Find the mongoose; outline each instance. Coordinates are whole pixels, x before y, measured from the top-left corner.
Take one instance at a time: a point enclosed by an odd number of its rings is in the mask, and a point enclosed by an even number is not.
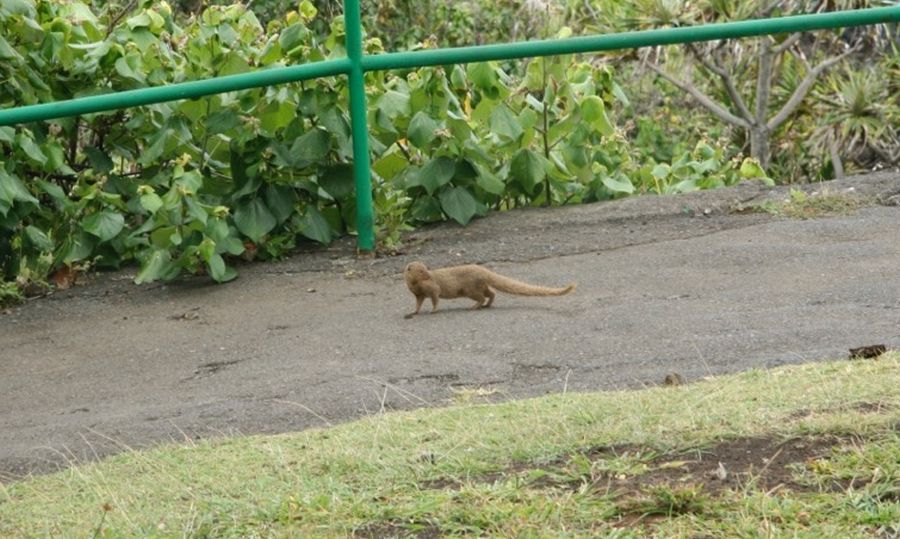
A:
[[[432,312],[437,310],[439,298],[451,299],[462,297],[468,297],[476,302],[472,308],[490,307],[495,297],[493,289],[512,294],[528,296],[558,296],[567,294],[575,289],[577,284],[573,283],[563,288],[550,288],[528,284],[503,276],[477,265],[466,265],[430,270],[421,262],[412,262],[407,265],[404,272],[405,281],[409,289],[416,297],[416,307],[414,312],[406,315],[406,319],[418,314],[425,299],[430,297],[432,304]]]

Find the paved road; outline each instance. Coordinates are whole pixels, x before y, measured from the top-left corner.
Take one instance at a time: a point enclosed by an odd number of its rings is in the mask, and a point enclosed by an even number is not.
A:
[[[48,471],[71,462],[162,442],[237,433],[275,433],[325,425],[384,410],[443,405],[477,394],[490,401],[564,391],[585,391],[656,384],[671,371],[690,380],[717,373],[840,357],[851,347],[879,343],[900,347],[900,207],[877,204],[849,216],[803,221],[733,211],[736,206],[783,198],[786,191],[743,185],[732,189],[673,197],[643,197],[587,206],[509,212],[482,219],[465,229],[446,224],[415,234],[404,255],[357,261],[349,241],[278,263],[244,265],[239,280],[221,287],[196,278],[169,285],[133,286],[127,273],[102,275],[92,283],[0,314],[0,479]],[[476,261],[513,277],[553,287],[577,280],[577,293],[561,298],[524,298],[499,295],[492,309],[470,312],[468,300],[446,301],[440,313],[404,320],[414,303],[400,276],[403,264],[417,258],[435,266]],[[900,193],[900,175],[883,173],[829,184],[829,191],[889,198]]]

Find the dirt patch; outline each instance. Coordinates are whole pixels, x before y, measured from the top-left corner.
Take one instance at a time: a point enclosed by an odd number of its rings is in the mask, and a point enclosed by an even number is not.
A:
[[[492,483],[517,478],[518,483],[529,489],[563,489],[608,499],[616,506],[608,521],[615,527],[653,526],[658,521],[677,515],[709,513],[715,506],[714,500],[730,491],[751,491],[771,493],[786,490],[798,493],[839,492],[867,485],[865,480],[832,480],[824,484],[815,484],[798,478],[799,473],[813,463],[829,459],[833,453],[864,441],[861,437],[840,434],[785,438],[773,436],[738,438],[724,441],[709,447],[675,451],[661,455],[652,448],[634,444],[596,447],[563,456],[544,464],[517,464],[502,471],[477,476],[463,481],[441,478],[419,483],[422,489],[456,490],[473,483]],[[870,403],[862,403],[856,408],[878,410]],[[885,497],[893,501],[897,494],[890,490]]]
[[[849,359],[853,360],[856,359],[871,359],[878,358],[887,351],[887,347],[882,344],[877,345],[865,346],[862,347],[854,348],[849,349]]]
[[[795,438],[787,440],[769,437],[741,438],[727,441],[706,449],[698,449],[653,459],[649,464],[650,470],[646,473],[630,478],[597,478],[594,487],[627,494],[636,494],[661,485],[695,485],[707,493],[715,495],[727,490],[735,490],[747,487],[765,491],[781,488],[788,488],[794,491],[807,492],[817,491],[818,487],[797,482],[794,477],[794,468],[811,460],[826,458],[833,448],[851,442],[850,438],[832,436]],[[604,457],[601,455],[591,455],[592,460]]]
[[[751,488],[768,492],[784,488],[799,492],[818,492],[820,487],[795,480],[795,470],[806,466],[807,462],[828,457],[835,448],[858,442],[858,438],[842,435],[825,435],[784,439],[772,436],[739,438],[725,441],[707,448],[698,448],[658,455],[653,448],[634,444],[597,447],[562,457],[542,465],[517,464],[502,471],[471,478],[470,482],[492,483],[514,477],[522,477],[529,488],[565,488],[582,491],[586,488],[602,495],[610,495],[617,499],[642,498],[662,486],[685,494],[695,490],[704,495],[717,495],[729,490]],[[453,479],[439,478],[419,483],[422,489],[459,489],[464,483]],[[616,472],[606,463],[619,460],[627,461],[633,472]],[[844,490],[850,485],[837,482],[829,490]]]

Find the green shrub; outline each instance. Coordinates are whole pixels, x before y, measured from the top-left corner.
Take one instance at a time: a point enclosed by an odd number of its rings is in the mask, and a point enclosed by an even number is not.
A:
[[[344,77],[336,77],[0,129],[0,267],[8,280],[27,273],[36,282],[60,268],[113,267],[138,262],[137,283],[203,272],[221,283],[236,276],[228,258],[236,256],[271,258],[286,255],[300,237],[326,244],[339,235],[356,233],[350,128]],[[744,177],[764,176],[761,169],[706,141],[664,163],[637,150],[615,124],[615,113],[628,101],[609,67],[598,67],[569,56],[524,62],[517,77],[490,63],[367,74],[374,196],[381,242],[394,243],[409,225],[451,218],[463,224],[491,209],[597,201],[638,192],[671,193],[728,185]],[[343,56],[343,19],[328,20],[328,32],[320,37],[309,28],[318,21],[314,7],[307,1],[265,31],[254,13],[240,5],[214,6],[180,25],[166,2],[144,2],[128,15],[107,7],[98,16],[84,3],[19,0],[0,4],[0,96],[4,108],[233,74]],[[372,38],[365,43],[368,53],[382,52],[380,40]]]

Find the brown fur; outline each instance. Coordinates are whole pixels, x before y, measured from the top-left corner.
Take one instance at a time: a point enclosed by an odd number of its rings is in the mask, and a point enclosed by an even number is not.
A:
[[[416,298],[416,310],[406,316],[408,317],[418,314],[425,299],[430,297],[432,304],[432,312],[436,311],[439,298],[450,299],[462,297],[468,297],[476,302],[472,308],[490,307],[495,297],[494,290],[523,296],[558,296],[568,294],[577,286],[573,283],[563,288],[550,288],[528,284],[503,276],[477,265],[466,265],[430,270],[422,262],[412,262],[405,267],[404,275],[407,286]]]

